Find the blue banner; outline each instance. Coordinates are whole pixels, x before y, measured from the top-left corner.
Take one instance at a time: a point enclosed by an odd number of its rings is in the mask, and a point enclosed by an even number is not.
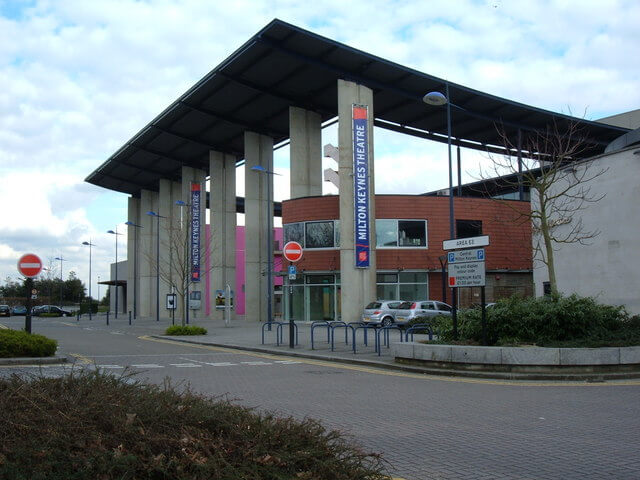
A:
[[[191,186],[191,282],[200,282],[200,231],[201,221],[200,217],[201,193],[201,187],[199,183],[192,183]]]
[[[370,236],[369,223],[370,219],[369,204],[369,190],[368,127],[367,123],[368,113],[368,107],[353,104],[352,108],[353,130],[353,161],[354,183],[354,223],[355,264],[356,268],[370,268]]]

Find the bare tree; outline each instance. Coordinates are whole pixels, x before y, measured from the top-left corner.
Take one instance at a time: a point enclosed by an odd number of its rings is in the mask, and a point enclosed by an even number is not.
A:
[[[500,198],[493,199],[513,209],[515,221],[531,222],[533,237],[533,259],[543,264],[547,269],[552,295],[558,294],[554,257],[554,246],[573,243],[586,244],[601,232],[597,230],[587,230],[584,226],[580,213],[593,203],[600,201],[605,196],[592,193],[593,182],[607,171],[581,159],[590,146],[588,138],[584,138],[579,123],[571,122],[562,127],[555,123],[551,125],[543,132],[538,131],[525,133],[519,141],[509,138],[504,128],[498,127],[503,144],[509,151],[509,155],[490,155],[491,164],[488,170],[481,172],[482,179],[499,176],[501,185],[517,191],[519,187],[528,188],[531,196],[531,207],[529,211],[515,208],[513,204]]]
[[[181,325],[185,325],[187,308],[188,308],[187,295],[194,283],[192,279],[191,236],[191,226],[192,220],[191,207],[187,205],[180,217],[167,217],[160,224],[161,233],[160,240],[161,249],[169,253],[169,258],[161,258],[158,273],[159,277],[175,291],[180,307],[180,317]],[[205,223],[202,218],[200,225],[201,233],[200,270],[200,276],[204,276],[215,267],[209,256],[211,249],[211,239],[206,240]],[[156,272],[157,264],[155,250],[144,252],[145,258],[149,261],[152,271]]]

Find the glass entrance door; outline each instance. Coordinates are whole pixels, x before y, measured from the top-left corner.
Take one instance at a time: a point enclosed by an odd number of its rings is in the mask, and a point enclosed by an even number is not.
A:
[[[309,321],[331,321],[335,319],[334,296],[335,285],[310,285],[307,288],[308,298],[307,309]]]

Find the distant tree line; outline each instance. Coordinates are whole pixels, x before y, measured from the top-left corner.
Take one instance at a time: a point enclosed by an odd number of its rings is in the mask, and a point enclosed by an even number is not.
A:
[[[70,271],[67,280],[62,281],[60,278],[53,278],[39,277],[34,280],[34,288],[38,291],[37,295],[39,300],[47,298],[49,303],[56,304],[60,302],[61,294],[63,304],[70,303],[76,303],[88,300],[86,293],[87,290],[83,282],[77,277],[75,271]],[[2,285],[0,285],[0,297],[7,298],[25,298],[31,292],[27,292],[26,286],[24,280],[14,280],[10,277],[7,277]]]

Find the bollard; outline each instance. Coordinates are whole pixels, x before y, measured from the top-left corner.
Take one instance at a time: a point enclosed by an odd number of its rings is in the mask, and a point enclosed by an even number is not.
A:
[[[129,325],[133,324],[132,323],[132,313],[131,311],[127,312],[129,313]]]
[[[106,319],[106,324],[108,327],[109,323],[109,316],[110,312],[108,311],[107,310]]]
[[[77,320],[79,323],[80,319],[80,312],[78,312],[77,315]]]

